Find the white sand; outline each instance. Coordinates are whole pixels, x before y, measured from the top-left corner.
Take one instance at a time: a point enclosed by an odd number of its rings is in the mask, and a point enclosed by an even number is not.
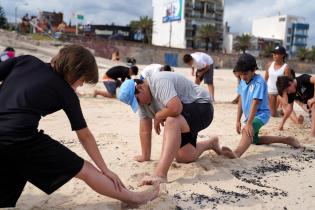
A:
[[[295,150],[285,145],[261,146],[252,145],[241,159],[231,160],[218,156],[211,152],[205,152],[197,162],[189,164],[183,164],[173,163],[169,172],[169,183],[162,186],[162,192],[159,198],[139,208],[142,209],[282,209],[314,209],[315,203],[315,181],[314,176],[315,172],[314,163],[315,153],[301,150]],[[114,99],[96,98],[90,97],[95,87],[85,86],[79,90],[83,95],[81,99],[81,105],[89,127],[95,136],[102,154],[108,166],[119,175],[125,184],[132,189],[139,190],[144,189],[136,187],[138,182],[146,172],[152,172],[157,163],[161,149],[162,136],[153,135],[152,144],[152,161],[144,163],[138,163],[132,160],[133,156],[140,153],[140,144],[138,132],[138,118],[129,107]],[[73,179],[51,195],[46,195],[31,184],[27,184],[17,204],[17,209],[115,209],[122,209],[121,202],[99,195],[78,179]],[[241,137],[235,132],[236,106],[228,103],[234,98],[237,81],[233,76],[231,70],[215,70],[214,77],[216,92],[215,116],[211,125],[200,133],[200,139],[205,139],[210,135],[219,135],[221,145],[225,145],[235,148]],[[90,160],[80,144],[74,132],[72,132],[66,115],[61,111],[41,119],[40,128],[57,140],[84,158]],[[309,148],[315,149],[313,140],[308,138],[309,132],[309,121],[307,114],[298,109],[297,112],[303,114],[308,122],[301,126],[295,126],[289,121],[285,127],[285,131],[279,132],[277,128],[281,118],[272,118],[267,125],[262,128],[261,133],[271,135],[294,135]],[[50,60],[52,54],[59,50],[55,47],[48,46],[39,47],[23,42],[13,40],[0,32],[0,44],[4,48],[10,40],[14,45],[18,54],[32,54],[46,61]],[[100,76],[104,74],[105,69],[115,64],[110,61],[98,58],[98,63],[100,67]],[[186,75],[189,79],[193,79],[188,68],[176,68],[176,72]],[[268,169],[271,165],[276,165],[280,171],[275,171],[277,167],[272,167],[274,172],[259,173],[259,169]],[[23,49],[18,47],[26,44],[36,50]],[[95,88],[105,89],[100,81]],[[240,170],[240,176],[231,171]],[[256,180],[256,185],[252,180],[248,182],[243,178]],[[294,169],[286,171],[289,166]],[[258,180],[261,184],[257,185]]]

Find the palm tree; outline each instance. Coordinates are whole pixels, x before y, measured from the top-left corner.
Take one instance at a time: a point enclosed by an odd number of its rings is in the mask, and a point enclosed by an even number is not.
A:
[[[235,38],[235,42],[233,48],[234,46],[235,50],[239,51],[241,50],[244,54],[246,50],[251,48],[252,46],[252,36],[247,34],[242,34],[244,35],[238,36]]]
[[[211,44],[211,50],[214,51],[216,47],[216,41],[219,37],[219,33],[217,31],[216,27],[210,24],[205,24],[207,25],[201,25],[197,30],[197,34],[196,36],[197,40],[203,41],[205,44],[205,50],[208,51],[208,48],[210,42]]]
[[[315,48],[314,45],[311,50],[310,48],[307,58],[308,60],[315,61]]]
[[[264,46],[261,52],[260,53],[261,56],[267,58],[273,57],[272,56],[272,51],[274,47],[275,46],[271,43],[269,43],[265,45]]]
[[[296,55],[300,61],[305,61],[303,60],[307,59],[310,53],[308,49],[304,48],[299,48]]]
[[[137,21],[131,21],[129,25],[134,32],[140,30],[144,35],[143,43],[144,42],[151,43],[152,32],[153,22],[152,18],[150,18],[147,16],[141,16],[139,20]]]

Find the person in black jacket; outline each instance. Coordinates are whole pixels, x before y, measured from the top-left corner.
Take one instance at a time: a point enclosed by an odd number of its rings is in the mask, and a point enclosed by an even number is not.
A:
[[[95,90],[94,93],[93,97],[95,97],[98,95],[100,95],[104,97],[112,98],[116,98],[116,90],[119,86],[120,88],[121,83],[125,81],[126,78],[130,80],[132,75],[137,75],[138,73],[138,67],[136,66],[127,67],[123,66],[116,66],[111,68],[104,74],[103,79],[103,83],[107,91],[105,91]]]

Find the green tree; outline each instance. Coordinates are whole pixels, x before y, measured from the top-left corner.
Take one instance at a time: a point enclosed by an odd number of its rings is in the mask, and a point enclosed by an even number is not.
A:
[[[244,52],[252,47],[252,36],[247,34],[242,34],[244,35],[238,36],[235,38],[235,42],[233,46],[235,50],[239,51],[243,51],[241,52],[246,53]]]
[[[308,58],[310,51],[308,49],[304,48],[299,48],[296,55],[297,57],[300,61],[304,61]]]
[[[129,25],[131,28],[131,30],[135,32],[136,31],[140,30],[144,35],[144,37],[143,42],[150,43],[151,43],[152,34],[153,26],[153,20],[147,16],[141,16],[139,20],[135,21],[131,21]]]
[[[269,43],[265,45],[261,51],[260,54],[262,57],[268,58],[272,57],[272,51],[274,47],[275,46],[271,43]]]
[[[217,47],[217,41],[219,37],[219,33],[217,31],[216,27],[210,24],[205,24],[207,25],[201,25],[199,28],[198,26],[196,38],[201,41],[205,43],[205,50],[208,51],[209,45],[210,42],[211,44],[211,50],[214,51]]]
[[[4,10],[3,9],[1,5],[0,6],[0,28],[6,28],[7,26],[7,21]]]
[[[307,59],[311,61],[315,61],[315,46],[313,46],[311,50],[310,48],[308,55],[307,54]]]

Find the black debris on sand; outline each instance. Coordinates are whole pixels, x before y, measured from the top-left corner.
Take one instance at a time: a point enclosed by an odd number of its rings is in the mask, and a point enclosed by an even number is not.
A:
[[[315,159],[315,150],[309,148],[296,154],[285,154],[279,157],[275,160],[266,158],[261,160],[257,166],[252,167],[239,170],[231,170],[231,174],[237,179],[247,184],[234,186],[241,191],[239,192],[231,191],[220,188],[217,186],[212,186],[208,183],[202,183],[208,186],[210,190],[216,192],[216,193],[209,192],[209,195],[189,192],[179,192],[173,195],[174,199],[178,202],[192,203],[191,209],[210,209],[208,208],[217,209],[219,204],[234,204],[247,199],[256,199],[269,197],[269,199],[280,199],[288,196],[288,192],[268,184],[268,179],[270,176],[277,177],[276,175],[287,174],[291,172],[295,172],[299,173],[304,170],[305,163],[308,167],[312,167],[312,164]],[[254,188],[249,187],[248,185],[253,185]],[[183,208],[175,206],[179,210]],[[283,208],[287,210],[287,207]]]

